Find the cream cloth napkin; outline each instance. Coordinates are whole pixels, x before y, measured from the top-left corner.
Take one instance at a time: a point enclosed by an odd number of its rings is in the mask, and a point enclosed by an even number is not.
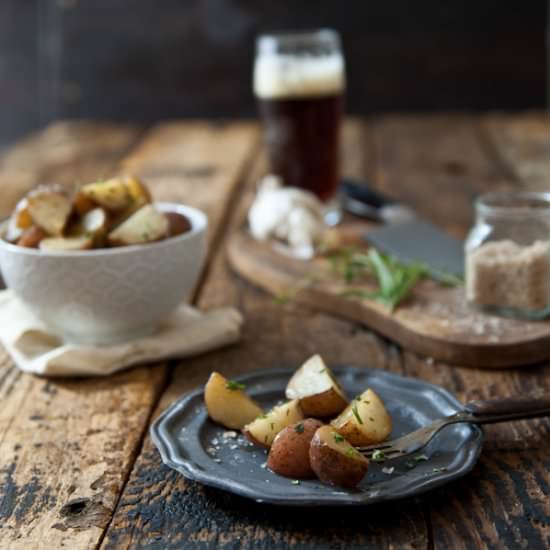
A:
[[[146,337],[115,345],[97,346],[65,344],[55,335],[20,302],[10,290],[0,291],[0,340],[17,366],[23,371],[46,376],[78,376],[107,375],[136,364],[177,357],[182,358],[196,355],[239,341],[243,319],[236,309],[226,308],[203,313],[190,306],[182,304],[171,317],[161,323],[156,333]]]

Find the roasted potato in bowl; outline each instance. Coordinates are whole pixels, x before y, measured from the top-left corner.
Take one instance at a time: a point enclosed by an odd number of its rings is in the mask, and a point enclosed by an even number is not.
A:
[[[58,186],[40,186],[30,192],[18,203],[2,236],[7,241],[24,247],[68,252],[100,248],[125,246],[150,243],[187,233],[192,229],[190,221],[178,212],[162,212],[152,203],[151,195],[145,184],[136,178],[128,176],[87,184],[72,193]]]
[[[341,412],[348,405],[348,400],[333,374],[324,362],[319,354],[313,356],[301,366],[291,378],[287,386],[285,394],[288,399],[298,399],[303,412],[306,416],[321,417],[333,416]]]

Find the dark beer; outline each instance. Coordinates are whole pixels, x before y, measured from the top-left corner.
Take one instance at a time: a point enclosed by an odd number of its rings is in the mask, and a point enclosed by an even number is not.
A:
[[[254,87],[264,128],[264,136],[271,173],[281,177],[284,185],[298,187],[312,191],[323,201],[328,202],[334,197],[339,183],[339,141],[345,83],[344,62],[341,52],[338,34],[333,30],[324,30],[302,33],[266,35],[259,37],[254,72]]]
[[[285,185],[303,188],[311,191],[324,201],[331,199],[335,194],[339,181],[339,160],[338,156],[339,144],[340,124],[343,108],[343,94],[320,97],[269,99],[259,99],[259,108],[264,126],[264,135],[271,172],[281,177]]]

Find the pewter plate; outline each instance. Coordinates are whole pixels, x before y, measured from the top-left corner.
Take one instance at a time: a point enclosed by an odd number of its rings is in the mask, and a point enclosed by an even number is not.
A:
[[[449,482],[466,474],[474,467],[482,447],[483,433],[477,426],[466,424],[451,425],[440,432],[424,450],[410,457],[404,457],[382,463],[371,462],[368,474],[356,489],[350,490],[332,487],[315,480],[302,481],[294,485],[291,480],[274,474],[265,467],[266,451],[254,446],[241,436],[227,437],[227,430],[209,420],[203,401],[203,390],[200,388],[183,396],[168,408],[151,426],[151,436],[165,464],[181,473],[187,478],[261,502],[294,506],[361,505],[413,496]],[[420,380],[407,378],[378,369],[346,367],[337,367],[333,370],[349,397],[359,394],[367,387],[372,387],[383,399],[393,419],[394,429],[390,437],[395,438],[426,425],[438,418],[452,414],[461,409],[461,405],[451,394],[439,387]],[[288,369],[259,371],[234,378],[247,385],[247,392],[266,409],[284,398],[284,390],[293,371]],[[429,460],[414,460],[420,455],[425,455]]]

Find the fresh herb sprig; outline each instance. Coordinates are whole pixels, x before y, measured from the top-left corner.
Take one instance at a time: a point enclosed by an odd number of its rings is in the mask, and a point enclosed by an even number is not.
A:
[[[332,256],[331,263],[334,270],[342,275],[346,282],[350,284],[360,276],[371,273],[376,279],[379,287],[373,291],[369,291],[359,288],[352,288],[346,289],[342,292],[343,296],[375,300],[381,303],[393,312],[398,305],[407,297],[412,289],[420,279],[430,277],[447,286],[459,286],[463,281],[457,276],[444,272],[434,272],[425,263],[417,262],[405,264],[393,257],[382,253],[374,248],[370,248],[367,253],[352,249],[343,250]]]

